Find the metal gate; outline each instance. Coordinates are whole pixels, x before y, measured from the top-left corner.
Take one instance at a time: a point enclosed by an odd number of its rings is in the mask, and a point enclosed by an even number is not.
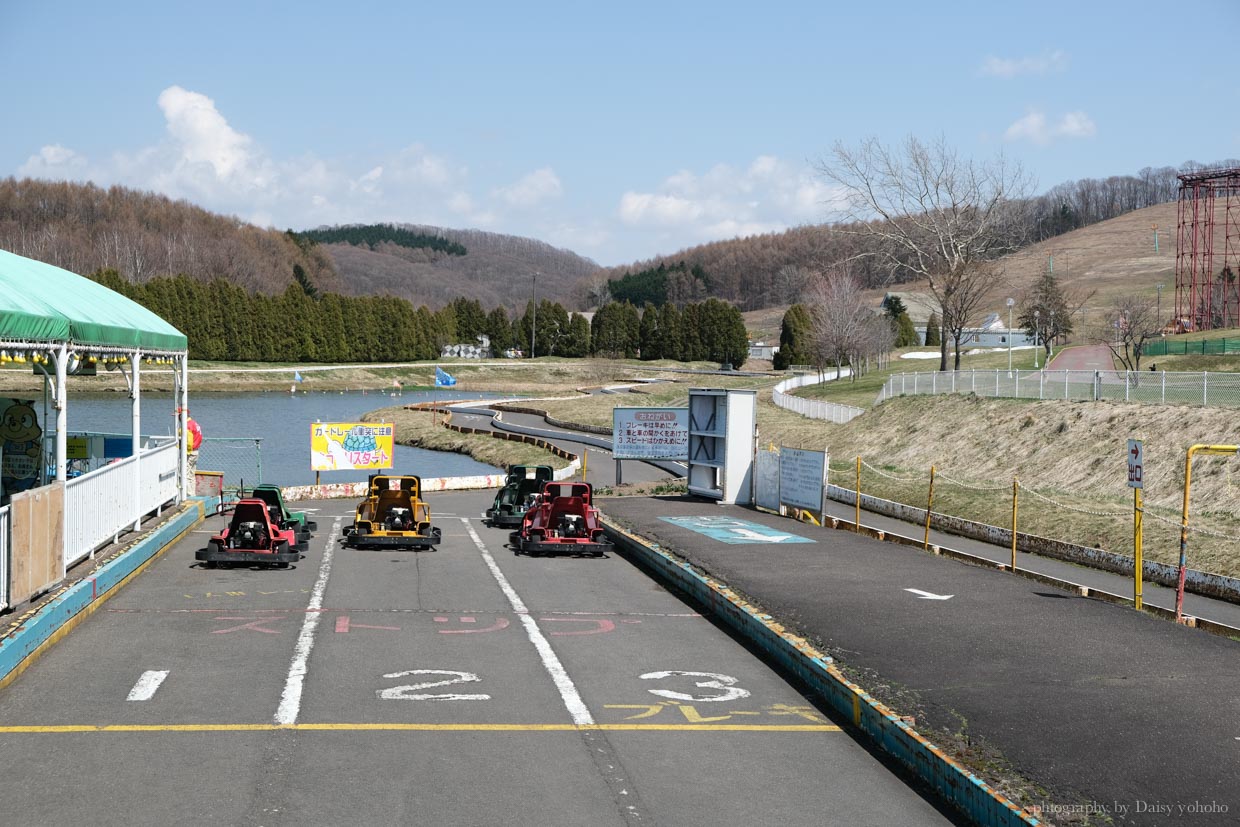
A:
[[[773,511],[779,511],[780,503],[779,478],[779,449],[763,449],[759,448],[756,453],[755,472],[755,502],[759,507]]]

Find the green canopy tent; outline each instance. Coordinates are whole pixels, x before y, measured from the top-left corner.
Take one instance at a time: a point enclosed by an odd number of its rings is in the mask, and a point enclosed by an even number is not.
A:
[[[91,370],[99,363],[121,371],[126,378],[132,402],[133,458],[140,457],[140,366],[143,361],[167,361],[174,365],[181,433],[185,432],[187,413],[187,337],[155,314],[135,302],[95,282],[58,267],[0,250],[0,361],[31,361],[37,368],[41,366],[47,382],[54,382],[52,398],[56,414],[56,480],[65,481],[67,468],[66,421],[66,377]],[[178,500],[186,491],[186,460],[182,446],[178,463]],[[134,473],[134,504],[140,503],[141,473]],[[129,514],[137,529],[142,515]]]

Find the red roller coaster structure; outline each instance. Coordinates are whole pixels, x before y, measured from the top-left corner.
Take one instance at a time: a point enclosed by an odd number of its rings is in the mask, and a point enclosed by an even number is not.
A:
[[[1176,267],[1176,314],[1174,324],[1181,331],[1240,327],[1240,232],[1240,168],[1201,171],[1179,175],[1178,223]],[[1222,243],[1221,259],[1216,253],[1219,238]]]

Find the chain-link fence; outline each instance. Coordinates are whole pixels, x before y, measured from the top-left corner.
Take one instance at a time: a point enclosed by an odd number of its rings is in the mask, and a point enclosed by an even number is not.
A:
[[[1192,341],[1159,339],[1147,342],[1143,345],[1142,352],[1146,356],[1183,355],[1191,354],[1210,355],[1216,355],[1240,353],[1240,338],[1218,338]]]
[[[206,437],[202,440],[195,466],[196,470],[222,472],[224,476],[224,491],[226,495],[237,493],[241,487],[249,489],[263,482],[262,471],[262,439],[245,437],[232,438]]]
[[[877,401],[901,396],[969,393],[985,397],[1078,400],[1103,400],[1180,405],[1225,407],[1240,406],[1240,374],[1211,372],[1123,371],[1060,371],[1032,370],[1028,371],[996,369],[942,372],[938,371],[893,374],[883,386]]]

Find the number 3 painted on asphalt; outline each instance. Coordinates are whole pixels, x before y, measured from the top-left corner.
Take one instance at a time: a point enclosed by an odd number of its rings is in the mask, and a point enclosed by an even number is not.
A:
[[[393,679],[414,675],[434,675],[451,676],[448,680],[431,681],[420,683],[393,687],[376,691],[380,699],[401,700],[488,700],[491,696],[484,694],[413,694],[420,690],[460,683],[480,682],[480,678],[472,673],[449,670],[422,669],[386,674],[385,678]]]
[[[745,689],[735,686],[737,679],[724,674],[674,670],[648,673],[638,676],[644,680],[657,680],[675,676],[703,677],[710,679],[694,683],[698,688],[723,690],[723,694],[716,696],[701,696],[660,689],[647,690],[652,694],[674,700],[696,702],[723,702],[749,697],[750,693]]]

